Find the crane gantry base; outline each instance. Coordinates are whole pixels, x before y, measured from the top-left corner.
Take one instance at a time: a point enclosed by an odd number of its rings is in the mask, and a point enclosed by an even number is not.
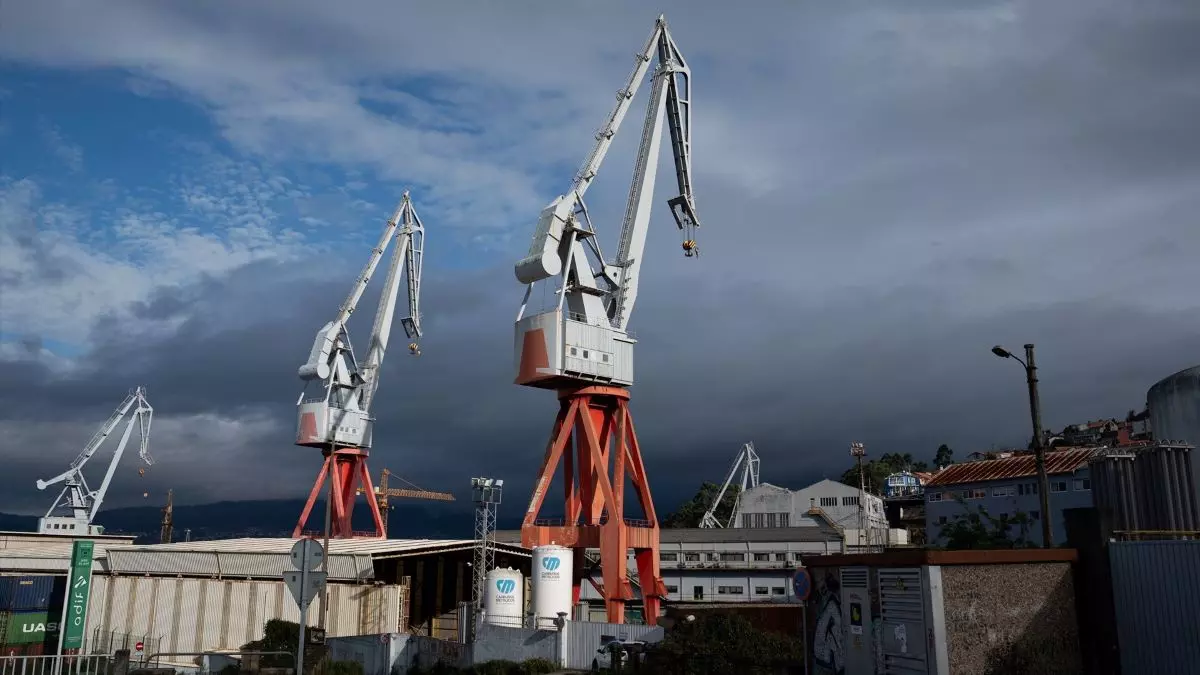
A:
[[[304,529],[327,477],[332,481],[332,511],[330,521],[329,539],[369,538],[385,538],[387,531],[376,499],[367,499],[374,523],[374,531],[354,532],[351,526],[353,510],[359,485],[367,495],[375,495],[366,461],[369,453],[366,449],[348,448],[324,449],[325,460],[314,484],[293,534],[294,539],[304,535]]]
[[[588,386],[559,391],[560,408],[521,530],[523,547],[553,544],[574,548],[573,604],[579,603],[585,550],[598,548],[604,584],[595,586],[604,599],[609,623],[624,623],[625,604],[636,597],[628,574],[627,551],[633,548],[640,582],[646,624],[655,626],[666,589],[659,571],[659,528],[644,464],[628,407],[629,391],[623,388],[606,386]],[[537,519],[547,491],[560,463],[563,467],[565,516],[560,524]],[[645,521],[624,518],[624,495],[627,475],[643,510]]]

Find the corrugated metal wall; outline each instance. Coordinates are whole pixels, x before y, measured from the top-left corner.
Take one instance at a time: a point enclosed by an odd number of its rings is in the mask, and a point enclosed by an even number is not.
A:
[[[602,637],[611,636],[622,640],[656,642],[662,639],[664,635],[663,628],[646,625],[599,623],[573,621],[568,623],[565,632],[563,647],[566,668],[589,669],[598,649],[602,643]]]
[[[172,652],[192,652],[216,649],[236,649],[247,642],[262,638],[265,621],[275,618],[298,622],[299,611],[283,581],[239,581],[161,577],[115,577],[98,575],[93,578],[88,621],[89,634],[97,630],[163,637],[162,650]],[[397,585],[330,584],[330,609],[326,631],[329,637],[394,632],[403,629],[404,587]],[[314,602],[308,610],[309,625],[315,625],[318,603]]]
[[[1163,675],[1200,673],[1200,577],[1200,541],[1150,541],[1110,542],[1109,549],[1122,670],[1124,674],[1154,673]]]

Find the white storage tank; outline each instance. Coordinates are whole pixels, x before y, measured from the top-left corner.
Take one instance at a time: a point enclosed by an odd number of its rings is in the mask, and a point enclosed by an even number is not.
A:
[[[488,572],[484,603],[485,614],[484,618],[485,622],[493,625],[519,627],[523,626],[525,585],[522,573],[511,568],[496,568]]]
[[[568,620],[571,616],[572,607],[573,569],[573,550],[566,547],[554,545],[534,547],[532,554],[532,606],[537,628],[555,628],[554,622],[559,613],[563,613]]]

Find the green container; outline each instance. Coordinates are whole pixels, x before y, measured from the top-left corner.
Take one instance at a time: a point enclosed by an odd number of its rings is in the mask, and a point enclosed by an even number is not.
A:
[[[57,643],[59,616],[52,616],[46,612],[15,612],[7,616],[7,626],[5,632],[5,644],[12,645],[21,644],[44,643],[48,638]]]

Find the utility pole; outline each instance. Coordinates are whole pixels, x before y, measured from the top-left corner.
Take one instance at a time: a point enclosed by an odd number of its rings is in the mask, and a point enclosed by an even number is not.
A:
[[[494,565],[495,547],[495,535],[498,506],[501,502],[502,494],[503,480],[487,478],[472,478],[472,492],[475,505],[475,542],[476,546],[473,563],[473,584],[472,601],[477,614],[483,603],[487,574]]]
[[[1026,376],[1033,432],[1033,439],[1032,443],[1035,459],[1040,508],[1040,514],[1043,548],[1053,548],[1052,521],[1049,499],[1049,484],[1045,461],[1044,433],[1042,427],[1041,412],[1034,344],[1024,344],[1025,356],[1024,361],[999,345],[992,348],[993,353],[1002,358],[1012,358],[1023,366]]]
[[[859,475],[858,520],[859,524],[858,531],[858,537],[860,550],[862,546],[866,523],[865,514],[865,478],[863,468],[863,458],[865,455],[865,448],[863,443],[859,442],[852,442],[850,450],[851,456],[856,458],[858,467]]]

